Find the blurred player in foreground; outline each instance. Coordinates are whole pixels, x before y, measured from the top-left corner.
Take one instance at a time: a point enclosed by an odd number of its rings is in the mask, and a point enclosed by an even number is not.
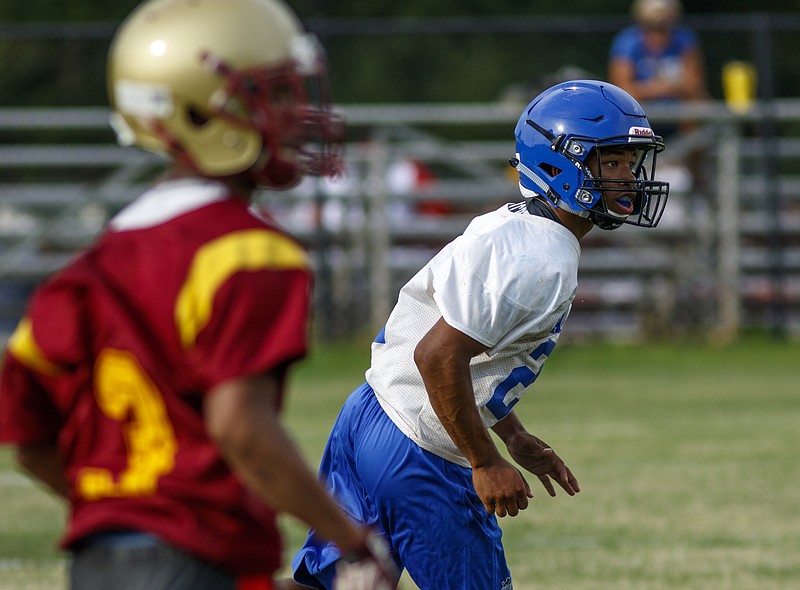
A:
[[[328,104],[324,55],[313,37],[304,34],[295,14],[279,0],[151,0],[134,11],[117,31],[109,55],[108,83],[119,141],[165,155],[172,161],[164,178],[116,216],[95,244],[38,289],[8,345],[0,386],[0,440],[15,445],[19,465],[70,502],[70,511],[63,547],[71,551],[70,586],[76,589],[218,590],[273,589],[272,573],[281,565],[281,541],[275,520],[276,511],[286,511],[315,528],[358,564],[343,568],[348,590],[394,587],[397,578],[393,562],[380,552],[381,538],[345,516],[304,462],[278,419],[289,365],[306,354],[311,276],[306,252],[265,214],[249,204],[257,186],[280,190],[295,186],[305,174],[332,175],[340,167],[343,124]]]
[[[527,106],[516,127],[517,152],[511,163],[518,171],[523,200],[475,218],[463,234],[450,243],[404,286],[386,325],[372,345],[372,362],[363,385],[348,398],[332,430],[321,465],[321,476],[349,513],[384,532],[397,562],[422,589],[510,590],[512,586],[496,516],[514,516],[528,506],[531,490],[517,466],[506,460],[496,447],[487,429],[496,431],[516,463],[537,477],[550,495],[555,495],[554,481],[571,496],[579,491],[578,480],[551,447],[525,429],[512,408],[537,378],[557,342],[575,295],[581,239],[595,226],[609,230],[628,224],[655,228],[667,203],[668,185],[654,180],[656,153],[663,149],[662,138],[655,136],[642,108],[628,93],[610,84],[596,81],[572,81],[547,89]],[[294,579],[302,585],[332,588],[338,551],[312,533],[293,561]]]

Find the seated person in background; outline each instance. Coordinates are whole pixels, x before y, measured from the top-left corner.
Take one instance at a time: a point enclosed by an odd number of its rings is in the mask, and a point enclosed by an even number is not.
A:
[[[637,23],[620,31],[612,42],[609,61],[609,81],[627,91],[640,102],[704,99],[707,95],[705,75],[699,39],[694,31],[678,23],[682,10],[679,0],[636,0],[632,6],[632,13]]]
[[[700,100],[708,97],[705,69],[699,38],[693,30],[680,23],[682,8],[679,0],[635,0],[631,8],[635,23],[617,33],[611,45],[608,67],[608,81],[628,91],[639,102],[652,104]],[[666,138],[681,139],[673,144],[673,154],[679,157],[673,162],[664,161],[663,174],[673,170],[679,177],[669,179],[679,193],[681,185],[686,185],[686,189],[707,190],[705,177],[700,172],[705,153],[701,138],[689,133],[697,128],[697,121],[683,120],[672,122],[654,122],[655,131]],[[686,177],[685,181],[677,180]]]

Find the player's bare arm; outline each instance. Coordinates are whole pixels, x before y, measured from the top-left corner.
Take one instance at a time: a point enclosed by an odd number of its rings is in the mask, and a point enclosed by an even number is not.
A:
[[[574,495],[580,491],[578,481],[564,462],[547,443],[528,432],[513,410],[509,415],[492,427],[493,431],[504,441],[512,458],[521,466],[538,477],[550,496],[556,496],[556,491],[551,481],[557,482],[569,495]]]
[[[365,541],[365,531],[354,526],[337,507],[313,474],[306,466],[296,447],[279,422],[277,412],[277,397],[282,376],[276,372],[263,375],[226,381],[218,385],[205,397],[204,410],[206,424],[209,432],[234,470],[250,489],[257,493],[266,503],[279,510],[284,510],[315,528],[324,537],[332,540],[345,552],[362,547]]]
[[[356,525],[341,511],[316,477],[307,467],[295,445],[279,422],[277,401],[283,378],[282,369],[263,375],[226,381],[213,388],[205,398],[204,410],[207,429],[234,470],[247,486],[272,507],[292,514],[338,546],[343,555],[352,555],[353,567],[345,564],[342,569],[350,583],[348,590],[389,589],[395,587],[399,576],[387,549],[381,554],[375,547],[382,547],[383,540],[372,536],[367,528]],[[286,581],[282,588],[301,587]]]
[[[422,339],[415,349],[414,359],[420,371],[432,406],[449,436],[470,462],[473,470],[473,481],[476,490],[487,511],[501,517],[506,515],[515,516],[528,506],[528,498],[532,496],[529,486],[516,467],[504,459],[496,447],[476,408],[469,365],[472,358],[488,348],[449,325],[441,318]]]
[[[51,444],[40,444],[36,445],[19,445],[16,449],[16,459],[18,464],[27,472],[33,476],[61,498],[67,499],[70,487],[64,472],[63,464],[55,446]]]

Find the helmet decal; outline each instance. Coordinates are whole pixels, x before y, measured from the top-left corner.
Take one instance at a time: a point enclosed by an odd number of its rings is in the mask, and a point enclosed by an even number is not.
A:
[[[319,74],[324,65],[323,51],[316,36],[312,34],[306,34],[293,39],[290,44],[290,52],[295,63],[298,73],[307,76],[315,75]]]
[[[174,103],[170,86],[165,84],[139,82],[122,79],[114,83],[114,97],[118,112],[136,117],[164,119],[171,116],[174,111]]]
[[[655,135],[652,129],[643,127],[634,127],[629,128],[628,134],[635,137],[652,137]]]

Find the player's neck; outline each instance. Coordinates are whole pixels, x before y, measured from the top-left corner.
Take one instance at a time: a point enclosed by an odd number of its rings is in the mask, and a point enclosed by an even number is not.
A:
[[[206,177],[198,174],[195,170],[182,166],[176,164],[168,168],[162,175],[159,180],[162,181],[184,178],[205,178],[209,180],[220,182],[226,186],[230,193],[237,197],[249,202],[254,194],[255,187],[252,181],[245,175],[241,175],[225,177]]]
[[[589,219],[578,216],[561,209],[557,208],[555,210],[556,215],[564,226],[575,235],[576,238],[580,241],[592,229],[594,225]]]

